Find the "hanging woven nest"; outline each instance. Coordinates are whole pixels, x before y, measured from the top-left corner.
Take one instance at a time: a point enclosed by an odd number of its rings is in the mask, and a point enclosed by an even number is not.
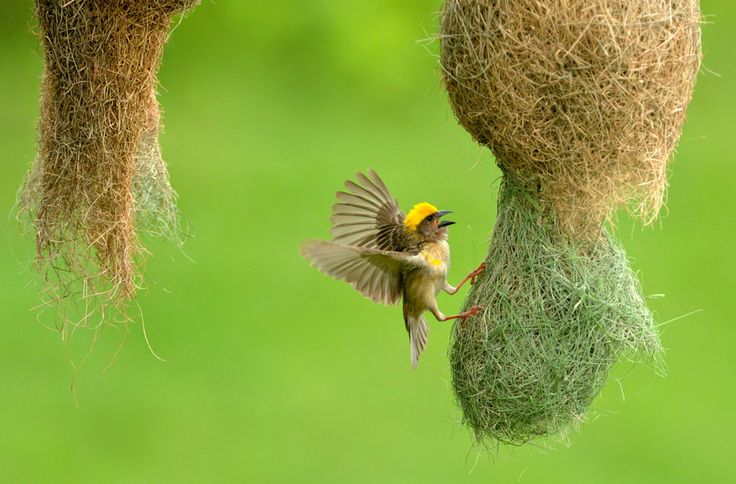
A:
[[[136,288],[136,257],[143,252],[136,233],[136,225],[146,231],[170,236],[178,234],[175,198],[158,144],[160,117],[156,94],[156,74],[173,16],[193,7],[199,0],[36,0],[36,10],[43,49],[44,65],[38,133],[38,156],[20,193],[20,210],[35,226],[38,265],[46,280],[45,302],[55,304],[64,319],[68,301],[82,301],[82,323],[94,324],[86,319],[96,309],[104,319],[104,307],[120,307],[134,295]]]

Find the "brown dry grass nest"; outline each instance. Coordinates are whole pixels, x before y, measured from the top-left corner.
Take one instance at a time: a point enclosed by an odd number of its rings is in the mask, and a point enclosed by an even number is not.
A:
[[[167,171],[158,146],[159,110],[156,98],[156,73],[173,16],[194,6],[199,0],[36,0],[36,7],[45,64],[42,83],[41,112],[38,130],[38,156],[20,193],[20,211],[35,224],[37,259],[47,282],[46,303],[59,303],[59,310],[65,313],[64,302],[70,297],[75,301],[84,299],[85,317],[93,306],[102,310],[110,305],[117,306],[133,296],[136,288],[136,256],[142,252],[135,229],[136,225],[167,235],[176,233],[175,195],[169,184]]]
[[[460,122],[476,141],[491,148],[501,166],[531,187],[541,183],[544,203],[554,206],[563,229],[579,236],[598,236],[600,224],[619,205],[625,205],[645,222],[653,220],[664,200],[666,185],[666,166],[678,140],[700,62],[700,17],[698,0],[445,0],[441,23],[441,60],[444,80],[452,106]]]

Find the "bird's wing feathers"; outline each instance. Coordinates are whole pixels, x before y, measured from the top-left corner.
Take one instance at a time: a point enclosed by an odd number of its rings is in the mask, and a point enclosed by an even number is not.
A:
[[[345,182],[347,191],[337,192],[337,203],[333,204],[330,231],[334,241],[308,241],[302,245],[302,253],[317,269],[331,276],[349,283],[358,291],[375,302],[394,305],[401,298],[403,291],[402,271],[423,265],[419,254],[420,242],[405,232],[403,225],[405,216],[398,206],[397,202],[379,176],[371,169],[366,174],[356,173],[356,181]],[[405,318],[406,326],[410,336],[412,365],[416,368],[419,357],[427,343],[429,327],[421,313],[418,317]]]
[[[334,242],[322,241],[309,241],[302,246],[302,254],[313,263],[317,269],[335,278],[346,281],[365,296],[376,302],[387,304],[395,304],[402,295],[401,278],[402,267],[417,264],[415,260],[418,256],[407,253],[380,250],[367,247],[350,246]]]
[[[346,245],[351,245],[393,251],[403,250],[402,239],[404,235],[403,226],[404,215],[398,207],[397,202],[381,179],[373,170],[369,170],[367,175],[360,172],[356,174],[357,183],[349,180],[345,184],[348,191],[336,192],[338,202],[333,205],[331,219],[332,225],[330,232],[335,242]]]

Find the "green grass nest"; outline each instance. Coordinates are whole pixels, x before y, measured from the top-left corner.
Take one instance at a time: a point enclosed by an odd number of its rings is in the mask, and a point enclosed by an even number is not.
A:
[[[621,355],[649,354],[656,362],[662,349],[653,318],[645,303],[636,277],[621,246],[603,230],[596,242],[574,242],[566,237],[560,237],[551,216],[540,207],[538,192],[525,190],[506,176],[501,186],[498,217],[486,261],[487,271],[469,293],[464,309],[478,305],[484,308],[478,315],[454,326],[450,351],[453,387],[467,424],[473,429],[479,441],[522,444],[541,436],[560,434],[582,419],[591,403],[603,386],[611,368]]]

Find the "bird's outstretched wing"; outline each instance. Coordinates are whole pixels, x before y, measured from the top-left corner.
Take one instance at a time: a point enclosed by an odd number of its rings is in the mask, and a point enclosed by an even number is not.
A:
[[[369,170],[367,175],[360,172],[356,174],[357,183],[349,180],[344,183],[349,191],[341,191],[336,194],[338,202],[332,206],[331,226],[330,232],[335,242],[340,244],[372,248],[390,251],[400,251],[407,250],[407,242],[403,226],[404,215],[399,208],[395,199],[379,176],[373,170]]]
[[[388,251],[367,247],[351,246],[329,241],[308,241],[302,245],[302,253],[319,270],[335,278],[346,281],[365,296],[376,302],[386,304],[395,304],[402,295],[401,275],[402,267],[410,266],[416,263],[418,256],[407,253]]]

